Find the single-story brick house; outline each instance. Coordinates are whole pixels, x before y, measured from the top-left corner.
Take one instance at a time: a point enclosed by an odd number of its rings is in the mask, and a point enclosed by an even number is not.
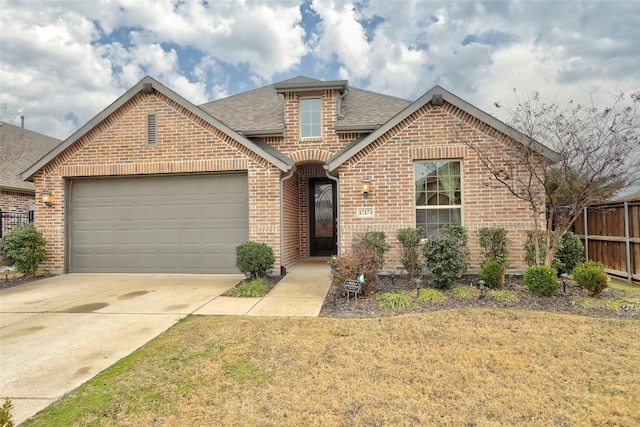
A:
[[[387,258],[387,268],[400,268],[400,249],[395,235],[400,228],[422,226],[430,233],[444,224],[461,224],[469,230],[472,266],[479,266],[480,256],[475,231],[484,226],[504,227],[509,231],[513,268],[524,267],[523,245],[526,230],[533,228],[529,206],[499,186],[486,187],[490,175],[473,150],[455,141],[452,128],[461,121],[468,124],[475,138],[495,150],[531,142],[502,123],[437,85],[414,102],[348,86],[345,80],[327,81],[298,77],[197,106],[150,77],[146,77],[22,174],[22,178],[34,182],[38,192],[48,191],[52,198],[52,206],[38,205],[36,224],[47,240],[50,258],[45,267],[54,272],[235,273],[235,246],[247,240],[264,242],[273,248],[280,271],[302,259],[345,253],[357,235],[369,230],[384,231],[393,247]],[[555,153],[539,145],[535,148],[551,159]]]
[[[28,218],[28,212],[35,209],[35,185],[31,182],[24,181],[19,178],[20,173],[60,143],[58,139],[26,129],[24,123],[24,117],[21,117],[21,126],[17,126],[10,123],[0,122],[0,211],[5,214],[19,214],[21,221]],[[3,225],[3,233],[7,232],[18,223],[5,218]]]

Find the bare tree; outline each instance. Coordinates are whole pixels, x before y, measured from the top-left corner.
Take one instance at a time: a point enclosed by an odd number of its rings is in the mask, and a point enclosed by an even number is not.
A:
[[[516,108],[505,108],[510,117],[509,125],[524,136],[524,144],[509,144],[500,156],[495,156],[495,152],[472,136],[469,129],[462,126],[455,129],[455,138],[475,151],[484,165],[489,169],[494,183],[505,187],[515,196],[527,202],[531,206],[534,228],[535,259],[537,264],[551,265],[562,238],[586,207],[605,201],[618,191],[640,181],[640,119],[638,108],[640,101],[640,91],[627,97],[622,93],[615,95],[611,106],[601,109],[576,105],[571,102],[564,109],[557,105],[541,102],[538,91],[521,99],[516,93],[517,103]],[[541,259],[537,233],[544,235],[546,255]],[[546,227],[542,227],[546,213],[547,217]]]

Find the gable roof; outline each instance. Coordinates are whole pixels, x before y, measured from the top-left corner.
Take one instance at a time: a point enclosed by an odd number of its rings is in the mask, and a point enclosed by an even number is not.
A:
[[[165,86],[149,76],[146,76],[139,82],[112,103],[63,142],[33,164],[21,174],[21,179],[32,180],[35,173],[78,140],[140,92],[146,92],[157,91],[213,126],[231,138],[283,171],[289,171],[294,165],[293,160],[285,156],[276,156],[254,142],[239,133]]]
[[[438,102],[444,100],[516,141],[535,150],[554,162],[559,160],[558,153],[521,133],[485,112],[463,100],[440,86],[436,85],[430,90],[371,133],[363,138],[353,142],[329,158],[326,163],[328,170],[332,171],[404,120],[420,108],[428,103],[433,101],[434,97],[439,98]]]
[[[61,140],[8,123],[4,122],[0,122],[0,159],[2,162],[0,165],[0,189],[11,191],[34,192],[35,190],[33,183],[23,181],[19,177],[20,173],[56,146],[61,143]]]
[[[200,105],[203,110],[223,121],[236,131],[246,136],[257,136],[282,135],[284,131],[284,99],[277,92],[288,90],[309,90],[329,87],[348,91],[347,95],[342,102],[342,111],[344,116],[338,120],[335,128],[337,132],[370,132],[383,124],[396,114],[409,105],[412,101],[347,86],[347,81],[325,81],[301,76],[297,77]]]

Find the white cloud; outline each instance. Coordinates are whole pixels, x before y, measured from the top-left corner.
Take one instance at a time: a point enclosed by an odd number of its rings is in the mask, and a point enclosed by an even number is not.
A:
[[[271,82],[275,75],[288,77],[299,74],[328,79],[345,78],[353,85],[414,100],[437,83],[491,113],[493,101],[509,102],[514,87],[521,93],[538,90],[550,100],[607,103],[611,92],[637,90],[640,85],[640,55],[638,50],[640,2],[554,2],[398,1],[341,1],[315,0],[304,7],[311,10],[304,22],[299,1],[284,0],[192,1],[114,0],[72,1],[2,1],[0,20],[2,30],[0,102],[8,105],[2,120],[17,116],[22,108],[31,129],[62,138],[90,119],[148,73],[196,104]]]

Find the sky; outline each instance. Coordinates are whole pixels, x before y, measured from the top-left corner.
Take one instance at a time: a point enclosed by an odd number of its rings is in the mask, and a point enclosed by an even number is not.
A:
[[[361,1],[319,0],[220,1],[216,0],[74,0],[70,1],[0,0],[0,120],[18,125],[23,114],[26,128],[64,140],[148,74],[197,105],[300,75],[325,80],[348,80],[350,86],[414,100],[437,84],[502,120],[494,104],[515,105],[517,95],[539,91],[543,100],[560,103],[573,102],[599,106],[611,105],[611,95],[623,91],[628,94],[640,89],[640,0],[616,1],[472,1],[366,0]]]

